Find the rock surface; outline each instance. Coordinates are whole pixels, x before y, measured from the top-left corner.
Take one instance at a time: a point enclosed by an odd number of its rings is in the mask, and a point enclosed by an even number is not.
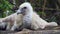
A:
[[[23,29],[23,30],[18,32],[8,31],[0,31],[0,34],[60,34],[60,26],[56,27],[46,27],[46,28],[42,30],[38,30],[34,31],[27,29]]]

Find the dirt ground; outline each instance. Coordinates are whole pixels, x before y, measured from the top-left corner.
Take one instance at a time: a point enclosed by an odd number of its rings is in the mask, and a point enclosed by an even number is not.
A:
[[[58,27],[46,27],[45,29],[41,30],[42,29],[32,31],[32,30],[27,29],[23,29],[23,30],[18,32],[8,31],[0,31],[0,34],[60,34],[60,26],[56,26]]]

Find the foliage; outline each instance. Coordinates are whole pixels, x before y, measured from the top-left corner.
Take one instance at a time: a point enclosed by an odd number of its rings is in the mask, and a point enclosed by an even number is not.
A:
[[[6,15],[5,11],[6,13],[8,9],[9,12],[11,12],[11,10],[13,7],[12,3],[11,5],[7,0],[0,0],[0,12],[1,10],[0,14],[2,14],[2,16],[0,16],[1,17],[5,17]]]
[[[60,10],[57,10],[58,9],[56,8],[60,9],[60,0],[46,0],[45,6],[45,7],[44,6],[44,2],[45,0],[26,0],[31,3],[34,9],[41,17],[49,22],[52,21],[60,22]],[[9,0],[0,0],[0,17],[5,17],[6,15],[7,9],[9,11],[9,15],[14,12],[11,10],[13,7],[14,6],[7,1]],[[25,2],[25,0],[15,0],[16,1],[16,5],[18,8],[21,3]],[[57,9],[55,10],[47,10],[50,8],[55,9]],[[44,9],[43,11],[43,8],[49,8],[48,9]],[[11,0],[10,1],[14,1],[12,0]],[[13,3],[14,2],[12,2],[12,3]]]

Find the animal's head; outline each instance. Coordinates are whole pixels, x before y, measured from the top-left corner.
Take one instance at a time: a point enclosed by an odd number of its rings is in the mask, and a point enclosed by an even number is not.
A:
[[[18,10],[17,9],[17,14],[23,14],[24,15],[32,12],[33,10],[33,9],[30,3],[28,2],[24,2],[26,3],[21,4]]]

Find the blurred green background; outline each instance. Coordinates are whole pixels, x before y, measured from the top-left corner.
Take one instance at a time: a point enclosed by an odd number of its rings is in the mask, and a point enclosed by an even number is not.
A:
[[[58,23],[59,25],[60,23],[59,24],[60,20],[60,0],[0,0],[0,18],[3,18],[11,14],[15,13],[21,3],[22,4],[24,2],[30,2],[32,5],[34,9],[40,16],[40,17],[49,22],[52,21],[54,21]]]

